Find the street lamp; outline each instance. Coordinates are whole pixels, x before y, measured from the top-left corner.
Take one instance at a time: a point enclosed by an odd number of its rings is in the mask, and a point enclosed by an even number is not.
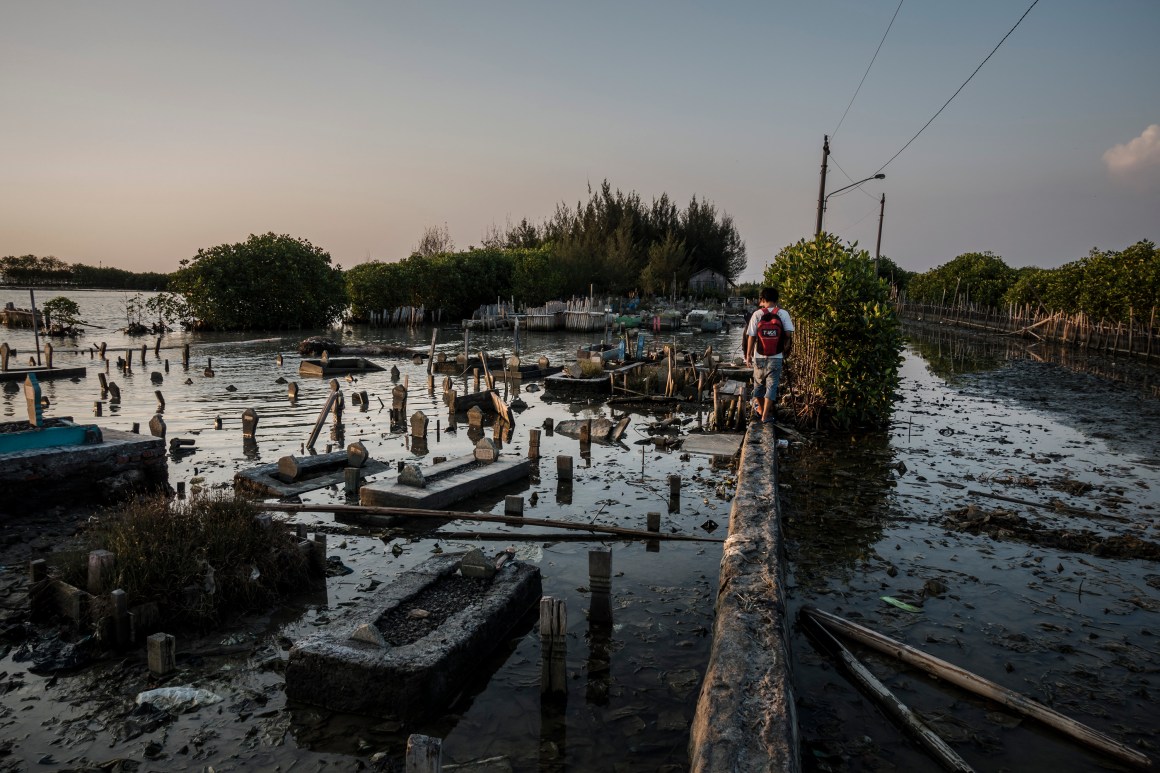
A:
[[[822,207],[818,219],[818,227],[817,232],[819,236],[822,232],[822,224],[825,210],[827,206],[829,198],[837,194],[855,187],[869,181],[885,179],[886,175],[882,172],[850,184],[834,191],[824,196],[822,200]]]

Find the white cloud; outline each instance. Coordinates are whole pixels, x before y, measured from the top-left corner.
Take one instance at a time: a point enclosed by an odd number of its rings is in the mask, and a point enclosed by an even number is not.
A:
[[[1139,179],[1143,176],[1152,177],[1154,172],[1160,172],[1160,124],[1152,124],[1145,129],[1142,134],[1126,143],[1116,145],[1106,151],[1102,157],[1110,173],[1118,177]]]

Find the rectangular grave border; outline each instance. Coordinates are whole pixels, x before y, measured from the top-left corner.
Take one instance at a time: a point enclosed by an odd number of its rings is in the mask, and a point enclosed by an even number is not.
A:
[[[291,699],[336,710],[415,722],[441,713],[490,653],[504,642],[506,634],[538,603],[542,593],[540,570],[533,564],[509,561],[497,572],[484,598],[451,615],[440,627],[411,644],[393,647],[351,637],[361,625],[377,626],[381,618],[457,570],[462,554],[437,555],[378,589],[348,608],[324,630],[296,642],[290,651],[286,674],[286,695]]]

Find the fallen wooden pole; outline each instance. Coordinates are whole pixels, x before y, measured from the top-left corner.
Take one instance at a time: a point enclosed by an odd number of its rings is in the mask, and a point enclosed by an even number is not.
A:
[[[1085,725],[1033,700],[950,663],[862,626],[826,612],[808,606],[803,608],[803,613],[811,616],[826,627],[976,694],[988,698],[1064,733],[1092,748],[1102,751],[1120,761],[1141,769],[1151,768],[1152,761],[1146,756]]]
[[[1061,503],[1051,502],[1046,503],[1030,501],[977,490],[969,489],[968,495],[984,497],[1023,505],[1045,510],[1050,510],[1097,519],[1105,519],[1126,523],[1131,521],[1128,517],[1090,511],[1065,505]]]
[[[884,712],[900,725],[947,770],[968,773],[974,770],[943,739],[934,732],[907,706],[903,703],[883,684],[840,642],[816,619],[808,615],[802,615],[803,620],[809,632],[826,652],[840,663],[857,686],[881,707]]]
[[[399,507],[382,507],[328,504],[257,503],[261,510],[281,512],[328,512],[347,516],[347,520],[358,521],[374,525],[394,525],[383,522],[386,517],[425,518],[452,520],[461,519],[504,524],[545,527],[665,540],[723,543],[721,539],[678,534],[652,532],[621,527],[517,516],[502,516],[480,513]]]

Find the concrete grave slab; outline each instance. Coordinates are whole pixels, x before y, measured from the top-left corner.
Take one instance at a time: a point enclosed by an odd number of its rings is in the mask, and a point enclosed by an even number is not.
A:
[[[479,664],[536,605],[542,593],[539,568],[524,562],[508,562],[490,579],[461,577],[457,572],[461,555],[442,555],[430,559],[361,599],[325,630],[294,643],[286,670],[286,693],[289,698],[335,710],[416,722],[440,713],[463,688],[464,679],[478,671]],[[438,607],[435,597],[451,588],[461,607],[443,615],[415,615],[409,613]],[[407,636],[397,621],[408,616],[432,621],[418,629],[418,639]],[[384,648],[367,628],[368,624],[383,635]]]
[[[427,509],[443,509],[463,499],[530,476],[534,461],[527,459],[499,459],[490,463],[478,462],[473,455],[454,458],[442,463],[429,466],[423,472],[425,488],[417,488],[397,481],[377,481],[365,484],[360,490],[360,504],[367,506],[408,507]]]
[[[345,450],[312,456],[298,456],[293,458],[297,472],[297,480],[287,481],[280,472],[280,462],[266,464],[240,471],[234,475],[234,487],[270,496],[286,497],[303,493],[330,485],[340,485],[344,483],[345,469],[348,465],[348,452]],[[387,464],[369,458],[361,469],[361,476],[368,476],[387,471]]]

